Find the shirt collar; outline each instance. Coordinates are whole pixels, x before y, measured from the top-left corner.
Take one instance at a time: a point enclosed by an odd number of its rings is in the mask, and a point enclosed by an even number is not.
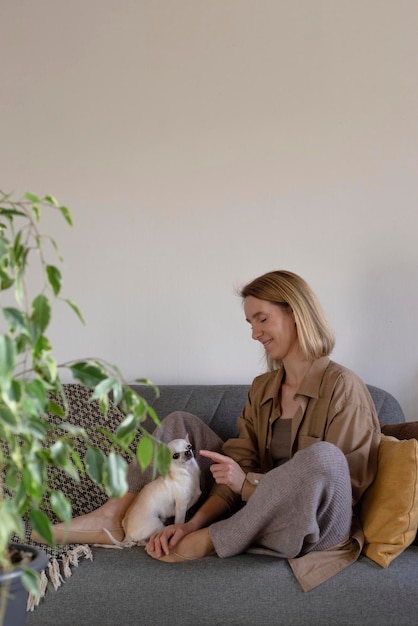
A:
[[[312,365],[302,381],[295,395],[301,395],[314,398],[319,398],[320,387],[324,373],[327,368],[330,361],[329,356],[325,357],[321,357],[313,361]]]
[[[325,371],[331,359],[327,356],[314,360],[309,370],[302,381],[295,395],[308,396],[306,397],[318,398],[321,382]],[[263,399],[263,403],[276,397],[284,376],[284,369],[282,367],[273,372],[271,377],[266,387]]]

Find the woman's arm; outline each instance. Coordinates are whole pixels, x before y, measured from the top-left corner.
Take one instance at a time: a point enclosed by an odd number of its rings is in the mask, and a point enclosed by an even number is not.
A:
[[[161,531],[151,536],[146,547],[147,552],[155,552],[158,559],[164,554],[168,555],[182,538],[192,532],[208,526],[213,522],[218,520],[223,515],[228,512],[229,508],[225,500],[213,494],[206,500],[190,520],[183,524],[174,524],[166,527]]]
[[[345,455],[349,466],[353,492],[353,504],[357,503],[364,492],[374,479],[377,469],[377,460],[380,441],[380,426],[374,404],[365,385],[352,373],[340,379],[335,387],[331,407],[335,407],[335,413],[330,421],[325,434],[325,440],[333,443],[341,449]]]
[[[229,511],[229,506],[226,500],[215,494],[213,494],[205,501],[195,514],[188,522],[181,524],[176,524],[168,526],[158,533],[154,534],[149,540],[147,547],[147,552],[155,552],[158,559],[164,554],[168,554],[185,535],[208,526]],[[206,450],[201,450],[200,454],[205,457],[210,458],[213,462],[210,469],[216,483],[226,485],[235,493],[240,494],[245,478],[245,473],[238,464],[232,459],[224,455]]]

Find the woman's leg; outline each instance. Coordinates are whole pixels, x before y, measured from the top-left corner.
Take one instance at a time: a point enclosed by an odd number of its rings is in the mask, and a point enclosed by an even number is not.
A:
[[[352,518],[352,491],[348,465],[344,455],[339,448],[326,442],[319,442],[297,453],[290,461],[268,473],[263,479],[245,506],[230,518],[210,526],[209,533],[217,554],[223,558],[247,551],[251,548],[258,552],[286,558],[293,558],[309,552],[328,549],[347,539],[350,533]]]
[[[321,442],[295,454],[290,461],[266,474],[245,506],[231,517],[188,535],[178,543],[174,551],[160,559],[172,562],[197,558],[215,553],[222,558],[250,551],[286,558],[293,558],[309,552],[328,549],[347,539],[350,533],[352,514],[352,494],[350,476],[345,456],[335,445]]]
[[[57,544],[68,543],[91,543],[112,544],[111,540],[102,528],[110,530],[115,539],[122,540],[124,536],[122,521],[128,508],[144,485],[152,480],[152,468],[148,468],[143,473],[138,463],[132,463],[128,470],[128,493],[121,498],[108,500],[105,504],[90,513],[73,518],[69,524],[62,523],[56,524],[52,527],[54,539]],[[189,439],[195,450],[206,448],[217,451],[221,449],[223,442],[204,422],[192,414],[184,412],[175,412],[170,414],[163,420],[160,428],[154,431],[154,435],[166,443],[176,438],[184,438],[189,433]],[[201,470],[201,484],[202,494],[208,494],[213,481],[209,469],[210,461],[197,455],[197,460]],[[32,533],[32,540],[41,541],[36,533]]]
[[[52,526],[52,532],[55,544],[89,544],[93,543],[106,544],[112,543],[109,537],[103,528],[107,528],[117,540],[121,541],[124,537],[124,532],[122,526],[122,520],[128,508],[136,496],[136,493],[128,492],[119,499],[109,499],[100,507],[86,514],[71,519],[69,523],[58,523]],[[44,542],[33,530],[31,537],[34,541]]]

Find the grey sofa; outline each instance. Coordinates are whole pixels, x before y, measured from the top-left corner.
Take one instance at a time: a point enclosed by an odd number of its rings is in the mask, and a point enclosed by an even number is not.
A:
[[[119,550],[93,548],[93,561],[82,560],[71,576],[58,591],[50,590],[36,610],[27,617],[27,626],[95,626],[99,625],[188,626],[333,626],[337,625],[414,626],[418,625],[418,546],[411,545],[385,569],[363,555],[357,562],[312,591],[304,594],[294,578],[287,561],[267,556],[244,554],[228,559],[214,557],[178,564],[160,563],[149,558],[142,548]],[[190,385],[168,386],[162,385],[160,399],[154,400],[152,390],[141,388],[141,394],[146,397],[161,417],[175,410],[186,410],[199,416],[224,439],[235,434],[236,420],[246,399],[247,387],[243,385]],[[369,386],[381,423],[394,423],[405,421],[400,405],[393,396],[378,388]]]

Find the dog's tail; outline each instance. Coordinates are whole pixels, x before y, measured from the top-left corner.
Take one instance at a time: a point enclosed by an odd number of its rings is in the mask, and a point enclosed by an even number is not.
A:
[[[109,530],[105,528],[103,528],[103,529],[109,537],[114,545],[116,547],[120,549],[131,547],[138,544],[135,543],[137,542],[127,540],[121,541],[119,541],[113,537],[113,536]]]

